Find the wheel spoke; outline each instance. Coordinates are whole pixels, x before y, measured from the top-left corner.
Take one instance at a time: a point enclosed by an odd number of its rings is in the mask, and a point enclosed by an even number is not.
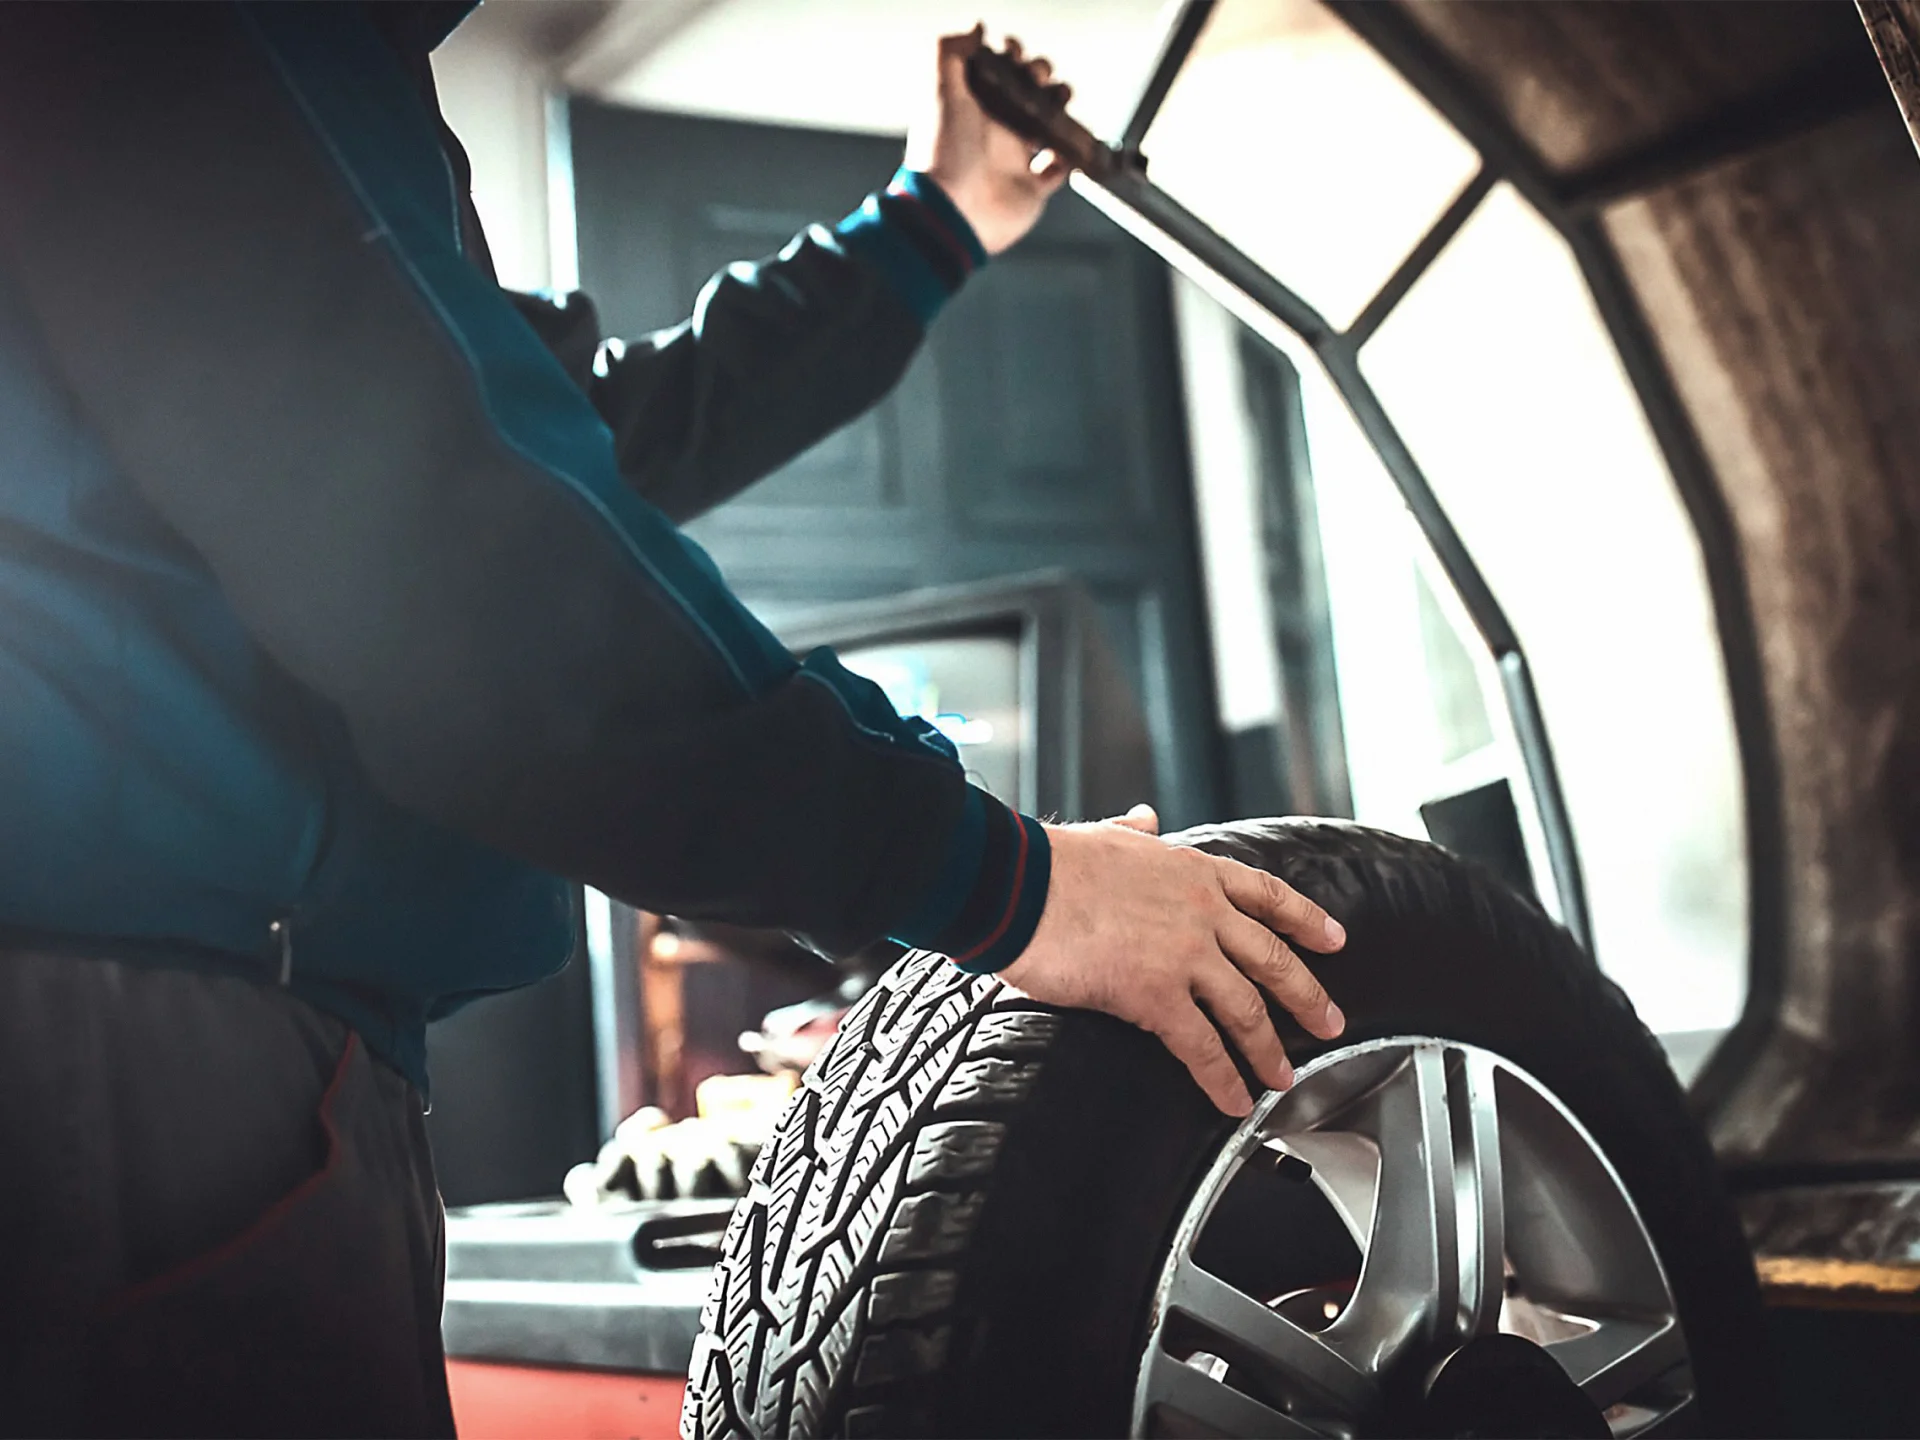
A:
[[[1369,1107],[1380,1156],[1380,1173],[1371,1233],[1354,1296],[1324,1337],[1365,1372],[1379,1373],[1413,1342],[1434,1343],[1457,1318],[1461,1293],[1454,1162],[1443,1050],[1422,1045],[1370,1100]]]
[[[1545,1348],[1596,1405],[1605,1408],[1624,1399],[1641,1386],[1687,1358],[1687,1348],[1676,1320],[1647,1321],[1606,1319],[1590,1333],[1549,1344]]]
[[[1149,1360],[1146,1396],[1148,1433],[1164,1429],[1165,1412],[1169,1411],[1222,1437],[1311,1436],[1318,1432],[1259,1401],[1162,1352],[1156,1347]]]
[[[1264,1103],[1220,1152],[1190,1203],[1161,1276],[1159,1315],[1134,1388],[1134,1423],[1170,1435],[1346,1433],[1379,1425],[1391,1396],[1411,1393],[1437,1362],[1475,1339],[1510,1348],[1502,1329],[1540,1346],[1603,1411],[1624,1403],[1652,1406],[1665,1422],[1692,1404],[1693,1392],[1670,1286],[1632,1197],[1593,1138],[1559,1099],[1513,1062],[1466,1042],[1423,1035],[1362,1042],[1307,1065],[1296,1088]],[[1276,1308],[1257,1292],[1197,1267],[1194,1248],[1212,1225],[1258,1228],[1262,1222],[1219,1200],[1262,1147],[1312,1165],[1312,1183],[1363,1249],[1344,1308],[1308,1289]],[[1322,1303],[1334,1320],[1322,1328],[1308,1301]]]
[[[1313,1334],[1288,1320],[1255,1299],[1184,1258],[1177,1265],[1165,1305],[1230,1344],[1226,1348],[1255,1367],[1270,1369],[1312,1399],[1345,1416],[1370,1412],[1379,1396],[1375,1383]]]
[[[1495,1068],[1492,1056],[1480,1051],[1459,1052],[1457,1069],[1448,1077],[1458,1221],[1460,1273],[1460,1330],[1463,1338],[1497,1332],[1505,1291],[1505,1222],[1498,1111],[1495,1092]]]

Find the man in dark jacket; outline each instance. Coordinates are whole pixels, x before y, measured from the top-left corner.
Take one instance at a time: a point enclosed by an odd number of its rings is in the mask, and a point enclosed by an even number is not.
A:
[[[643,907],[801,932],[830,953],[891,935],[1063,1003],[1097,1005],[1159,1032],[1224,1109],[1250,1104],[1216,1024],[1269,1086],[1291,1078],[1261,988],[1323,1035],[1341,1018],[1277,932],[1333,949],[1339,927],[1272,877],[1154,840],[1150,821],[1047,827],[968,785],[950,745],[821,652],[797,660],[742,608],[676,522],[723,500],[875,402],[900,375],[936,311],[969,274],[1028,230],[1062,177],[973,105],[961,69],[979,33],[941,42],[937,113],[893,181],[833,230],[809,228],[775,259],[716,276],[686,324],[634,344],[594,373],[591,308],[506,298],[493,282],[458,146],[438,116],[427,59],[459,5],[5,6],[0,11],[0,1429],[445,1434],[450,1424],[438,1337],[440,1213],[420,1121],[425,1024],[474,997],[539,980],[569,953],[568,885],[582,881]]]

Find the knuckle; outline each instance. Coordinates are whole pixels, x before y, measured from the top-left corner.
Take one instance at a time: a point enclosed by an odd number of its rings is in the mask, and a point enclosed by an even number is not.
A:
[[[1210,1034],[1196,1047],[1197,1059],[1205,1069],[1218,1078],[1237,1078],[1238,1073],[1217,1036]]]
[[[1296,953],[1278,936],[1268,931],[1264,957],[1264,965],[1279,980],[1293,980],[1303,968]]]
[[[1241,1071],[1232,1059],[1223,1051],[1214,1061],[1214,1072],[1217,1084],[1222,1092],[1229,1095],[1243,1093],[1245,1089]]]
[[[1212,1002],[1213,1014],[1234,1031],[1247,1031],[1260,1028],[1260,1021],[1267,1019],[1267,1002],[1260,999],[1260,990],[1237,981],[1229,991]]]
[[[1269,894],[1271,902],[1276,910],[1287,915],[1296,923],[1310,922],[1318,908],[1287,884],[1276,877],[1268,876],[1271,887]]]
[[[1257,991],[1250,986],[1238,992],[1228,1006],[1230,1023],[1237,1029],[1256,1032],[1267,1027],[1268,1015],[1266,1004]]]

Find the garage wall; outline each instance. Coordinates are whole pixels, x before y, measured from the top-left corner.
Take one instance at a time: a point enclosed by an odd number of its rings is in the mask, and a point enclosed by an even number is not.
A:
[[[1792,929],[1782,1048],[1749,1083],[1751,1101],[1724,1140],[1738,1151],[1759,1148],[1778,1125],[1772,1148],[1823,1154],[1874,1153],[1909,1139],[1888,1095],[1824,1115],[1820,1093],[1846,1065],[1907,1075],[1920,1019],[1914,904],[1920,878],[1920,168],[1890,98],[1884,112],[1867,112],[1614,208],[1606,225],[1650,313],[1674,376],[1729,500],[1745,555],[1782,760]],[[1805,1051],[1836,1053],[1809,1068]]]

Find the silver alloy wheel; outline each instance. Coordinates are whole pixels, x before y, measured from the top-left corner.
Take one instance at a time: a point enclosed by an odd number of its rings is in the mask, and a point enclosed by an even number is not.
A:
[[[1135,1388],[1133,1435],[1356,1435],[1380,1426],[1448,1355],[1479,1335],[1515,1334],[1542,1346],[1603,1414],[1614,1435],[1642,1434],[1692,1408],[1692,1382],[1687,1349],[1665,1273],[1629,1194],[1589,1134],[1544,1086],[1509,1061],[1471,1045],[1424,1037],[1395,1037],[1334,1051],[1304,1067],[1291,1091],[1266,1096],[1223,1148],[1184,1214],[1159,1282],[1149,1338]],[[1223,1196],[1247,1166],[1303,1162],[1360,1250],[1358,1278],[1283,1295],[1250,1294],[1196,1264],[1195,1250]]]

